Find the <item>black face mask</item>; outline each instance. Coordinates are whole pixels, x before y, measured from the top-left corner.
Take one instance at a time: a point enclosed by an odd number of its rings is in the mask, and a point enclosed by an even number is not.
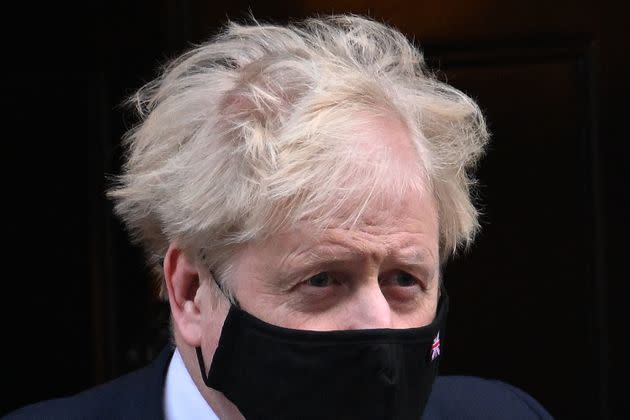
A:
[[[207,386],[223,393],[239,409],[246,419],[421,419],[437,370],[449,299],[442,290],[435,319],[430,325],[418,328],[353,330],[321,332],[289,329],[265,323],[233,305],[227,315],[209,373],[206,375],[201,349],[197,347],[197,354],[203,380]]]

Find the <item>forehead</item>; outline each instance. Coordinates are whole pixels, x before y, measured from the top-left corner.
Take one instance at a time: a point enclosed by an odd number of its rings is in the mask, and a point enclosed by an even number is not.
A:
[[[287,227],[280,232],[270,235],[263,240],[251,242],[237,251],[230,261],[231,265],[255,272],[277,271],[279,267],[284,269],[298,267],[306,262],[314,262],[318,260],[339,261],[364,261],[368,260],[383,261],[388,260],[436,265],[439,261],[438,232],[438,218],[434,201],[430,194],[410,194],[395,201],[375,200],[366,207],[352,226],[347,227],[344,220],[330,220],[325,228],[305,220]]]
[[[395,235],[399,233],[421,233],[428,234],[438,230],[438,220],[436,204],[431,194],[427,191],[410,190],[401,196],[397,195],[394,191],[387,191],[373,195],[363,206],[355,219],[350,225],[344,217],[332,218],[322,229],[306,220],[296,224],[287,230],[289,236],[300,236],[308,234],[319,240],[342,235],[349,237],[364,235]],[[277,237],[286,236],[285,231]],[[351,201],[348,205],[352,205]]]

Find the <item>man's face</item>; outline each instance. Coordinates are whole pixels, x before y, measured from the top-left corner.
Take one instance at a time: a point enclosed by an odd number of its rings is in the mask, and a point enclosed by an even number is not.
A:
[[[326,230],[318,229],[306,222],[295,225],[263,241],[251,243],[237,251],[229,261],[228,285],[244,310],[269,323],[288,328],[315,330],[332,330],[418,327],[431,323],[437,307],[439,273],[438,218],[435,203],[431,193],[426,188],[423,194],[413,190],[396,200],[376,199],[366,207],[352,229],[340,228],[333,219]],[[386,152],[391,173],[403,174],[416,164],[416,152],[403,126],[395,117],[370,120],[356,135],[356,148],[364,152],[373,160],[381,158]]]
[[[264,241],[251,244],[241,249],[231,258],[230,287],[244,310],[269,323],[290,328],[310,330],[336,330],[382,328],[411,328],[429,324],[434,316],[437,304],[439,270],[437,214],[431,199],[427,193],[425,197],[409,196],[396,208],[368,208],[352,230],[331,227],[322,231],[303,223]]]

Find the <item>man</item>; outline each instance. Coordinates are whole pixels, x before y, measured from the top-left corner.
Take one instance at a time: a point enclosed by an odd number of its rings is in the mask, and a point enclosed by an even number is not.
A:
[[[474,102],[457,90],[436,80],[426,69],[421,55],[398,30],[352,15],[309,20],[289,27],[230,24],[221,35],[175,60],[158,79],[141,89],[133,99],[143,119],[127,136],[128,155],[123,175],[110,194],[134,239],[143,245],[160,282],[161,294],[170,303],[175,349],[167,349],[150,367],[74,397],[42,403],[14,413],[15,418],[45,418],[288,419],[353,418],[367,419],[550,418],[543,408],[521,391],[498,382],[458,377],[436,378],[449,300],[441,284],[441,265],[457,248],[471,241],[477,228],[477,214],[470,200],[471,171],[488,138],[482,115]]]

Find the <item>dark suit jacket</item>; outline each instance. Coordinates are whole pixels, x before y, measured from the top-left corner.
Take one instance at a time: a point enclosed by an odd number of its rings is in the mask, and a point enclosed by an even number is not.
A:
[[[163,391],[166,373],[173,351],[166,348],[154,362],[145,368],[131,373],[108,383],[70,397],[41,402],[21,409],[8,415],[7,420],[28,419],[130,419],[139,420],[143,419],[160,420],[164,418],[163,405]],[[504,383],[472,377],[453,376],[437,377],[422,420],[454,419],[481,420],[508,419],[512,420],[529,419],[550,419],[551,417],[534,399],[520,390]]]

